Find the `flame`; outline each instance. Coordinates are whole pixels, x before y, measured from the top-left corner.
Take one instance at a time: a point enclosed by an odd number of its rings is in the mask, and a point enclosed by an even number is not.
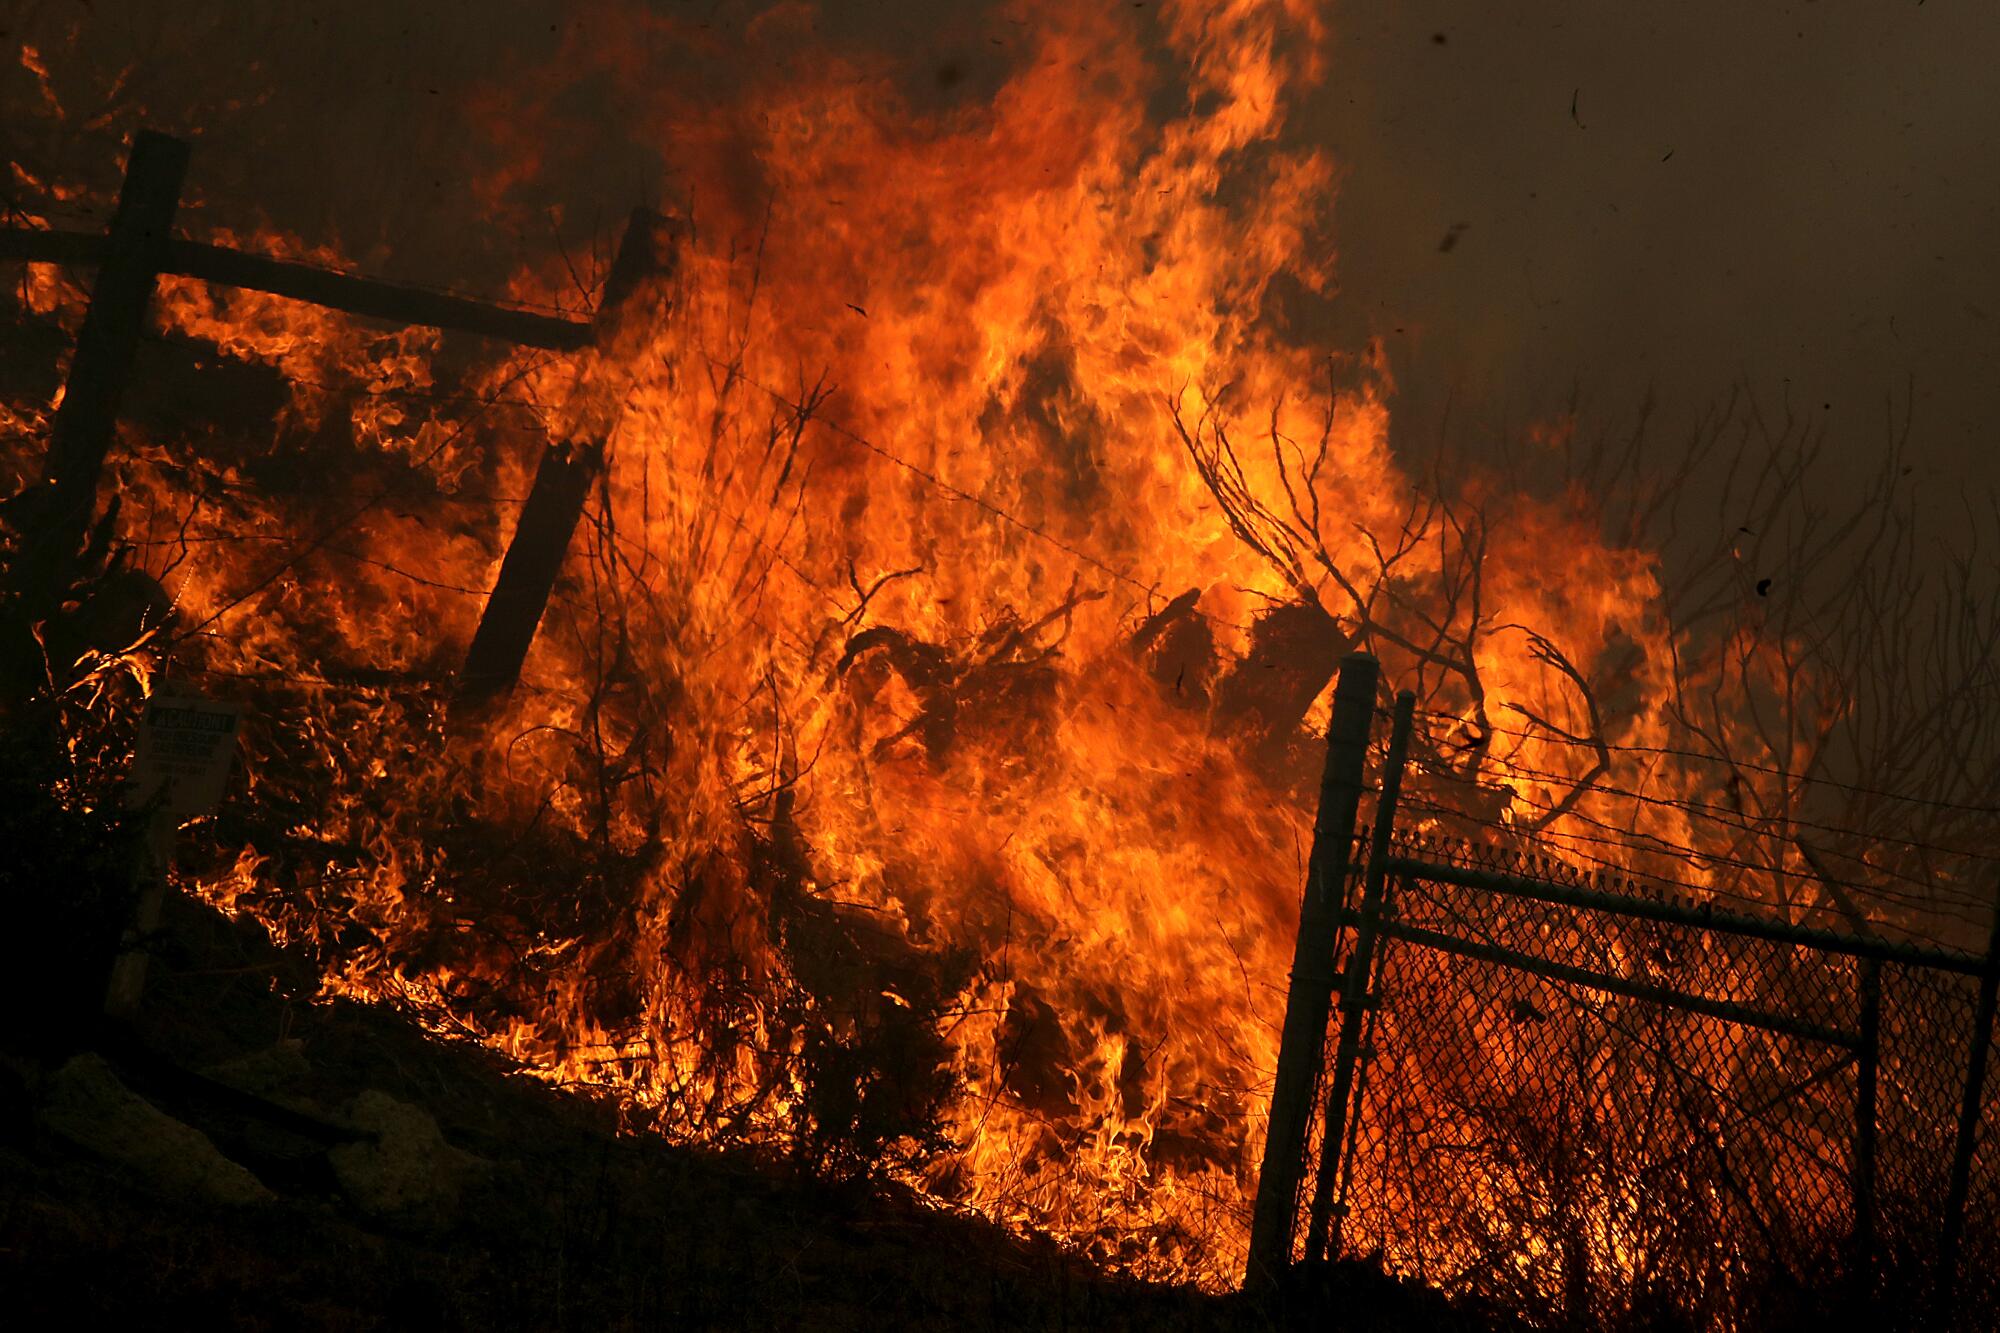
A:
[[[524,353],[469,367],[433,332],[381,333],[298,303],[168,279],[158,306],[167,333],[277,376],[273,418],[188,439],[134,422],[119,463],[127,533],[177,603],[181,668],[268,692],[248,735],[249,801],[276,831],[216,852],[196,890],[320,952],[329,994],[400,1004],[552,1081],[613,1094],[634,1122],[692,1139],[797,1146],[814,1091],[800,1071],[861,1031],[921,1046],[897,1014],[935,1023],[945,1144],[899,1157],[896,1171],[940,1200],[1055,1233],[1141,1273],[1228,1285],[1240,1274],[1312,810],[1325,672],[1284,709],[1258,690],[1270,608],[1312,601],[1337,632],[1355,626],[1335,573],[1369,570],[1400,532],[1408,550],[1384,587],[1439,616],[1474,596],[1476,700],[1446,680],[1431,696],[1439,735],[1483,733],[1516,823],[1557,805],[1591,758],[1553,731],[1590,732],[1568,664],[1616,687],[1614,781],[1707,800],[1700,772],[1649,768],[1638,750],[1671,741],[1674,685],[1657,555],[1608,542],[1586,495],[1537,499],[1467,476],[1444,512],[1390,448],[1391,377],[1380,357],[1299,346],[1284,330],[1284,291],[1332,292],[1330,160],[1286,138],[1286,110],[1322,76],[1323,21],[1311,0],[1166,3],[1155,16],[1022,0],[1001,15],[1015,48],[991,102],[926,110],[865,55],[790,60],[812,13],[783,4],[752,24],[743,41],[773,58],[729,97],[674,96],[616,30],[714,44],[677,21],[606,5],[549,59],[482,94],[498,162],[474,192],[496,216],[554,172],[563,97],[584,80],[608,84],[687,187],[693,232],[616,339],[576,359]],[[475,737],[447,728],[444,684],[471,634],[544,439],[603,433],[611,461],[516,693]],[[1232,452],[1241,495],[1312,509],[1324,563],[1258,550],[1193,460]],[[1698,670],[1781,676],[1784,645],[1748,635]],[[515,299],[561,305],[574,278],[554,253],[515,275]],[[210,239],[338,267],[342,254],[271,231]],[[1706,837],[1682,812],[1649,807],[1644,833],[1679,847]],[[1593,791],[1547,829],[1557,834],[1623,811]],[[454,819],[518,841],[500,850],[449,833]],[[1417,679],[1431,666],[1388,645],[1394,677]],[[1547,724],[1496,737],[1510,704]],[[1476,543],[1477,592],[1452,582]],[[1616,1241],[1616,1201],[1593,1224]]]

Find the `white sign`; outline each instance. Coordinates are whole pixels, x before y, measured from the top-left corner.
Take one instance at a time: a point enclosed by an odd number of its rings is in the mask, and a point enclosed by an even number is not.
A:
[[[128,800],[133,809],[146,809],[157,799],[159,811],[178,820],[209,813],[221,803],[230,769],[242,707],[239,703],[213,700],[184,692],[157,693],[147,700],[141,720]]]

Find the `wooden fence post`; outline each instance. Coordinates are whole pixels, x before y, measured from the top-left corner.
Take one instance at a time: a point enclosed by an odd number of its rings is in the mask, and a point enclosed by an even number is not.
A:
[[[1245,1284],[1270,1283],[1290,1264],[1313,1091],[1321,1068],[1335,980],[1333,965],[1379,677],[1379,666],[1373,657],[1354,653],[1340,663],[1327,737],[1327,753],[1298,928],[1267,1135],[1255,1198]]]
[[[2000,994],[2000,891],[1996,892],[1985,966],[1981,976],[1973,1026],[1967,1072],[1958,1119],[1940,1242],[1939,1321],[1941,1326],[1951,1318],[1973,1157],[1976,1149],[1996,1007]]]
[[[461,718],[505,697],[516,684],[595,478],[604,463],[606,438],[581,441],[553,440],[546,449],[458,677],[455,695]],[[600,350],[610,339],[617,312],[645,276],[659,269],[662,260],[653,253],[653,236],[662,219],[648,210],[636,209],[631,216],[606,283],[595,322]]]
[[[1342,1219],[1333,1210],[1333,1191],[1348,1126],[1349,1109],[1367,1010],[1377,1002],[1369,988],[1385,894],[1387,865],[1415,708],[1415,694],[1407,689],[1398,694],[1374,818],[1355,942],[1342,974],[1341,1025],[1331,1085],[1328,1092],[1320,1169],[1315,1184],[1306,1253],[1309,1260],[1339,1254]]]
[[[517,681],[603,457],[601,448],[552,442],[545,451],[472,640],[457,682],[457,703],[475,708],[504,697]]]
[[[44,489],[17,576],[17,589],[35,620],[57,610],[95,513],[98,481],[115,434],[118,411],[159,273],[166,265],[173,224],[191,151],[185,142],[144,130],[134,138],[121,191],[73,355],[62,400],[56,412],[42,478]]]

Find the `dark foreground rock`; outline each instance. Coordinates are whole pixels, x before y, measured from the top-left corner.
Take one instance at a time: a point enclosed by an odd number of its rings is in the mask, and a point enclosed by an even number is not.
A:
[[[127,1088],[107,1061],[92,1051],[71,1058],[47,1079],[42,1091],[39,1119],[42,1127],[72,1146],[103,1161],[126,1169],[133,1177],[166,1195],[230,1207],[274,1202],[277,1197],[250,1172],[222,1154],[203,1133],[165,1113]]]

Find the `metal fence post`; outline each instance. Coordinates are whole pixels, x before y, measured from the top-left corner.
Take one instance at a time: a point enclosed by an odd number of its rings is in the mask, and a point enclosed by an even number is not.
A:
[[[1356,653],[1343,659],[1339,669],[1327,739],[1327,753],[1295,948],[1268,1130],[1254,1204],[1245,1284],[1272,1281],[1290,1264],[1313,1091],[1321,1066],[1335,980],[1332,969],[1380,669],[1373,657]]]
[[[1852,1182],[1854,1221],[1852,1281],[1857,1294],[1866,1297],[1873,1291],[1877,1125],[1877,1107],[1881,994],[1881,962],[1869,957],[1859,963],[1858,980],[1860,1004],[1858,1020],[1856,1115],[1852,1162]]]
[[[1973,1159],[1977,1143],[1997,1000],[2000,996],[2000,891],[1996,891],[1992,926],[1975,1011],[1968,1065],[1957,1126],[1940,1242],[1940,1269],[1939,1284],[1941,1319],[1950,1319]]]
[[[1379,798],[1376,806],[1355,943],[1343,972],[1342,1020],[1331,1086],[1327,1098],[1323,1153],[1314,1190],[1306,1254],[1310,1260],[1340,1253],[1341,1219],[1333,1213],[1334,1181],[1339,1172],[1366,1012],[1375,1003],[1369,985],[1385,890],[1387,865],[1414,712],[1415,694],[1407,689],[1398,694]]]

